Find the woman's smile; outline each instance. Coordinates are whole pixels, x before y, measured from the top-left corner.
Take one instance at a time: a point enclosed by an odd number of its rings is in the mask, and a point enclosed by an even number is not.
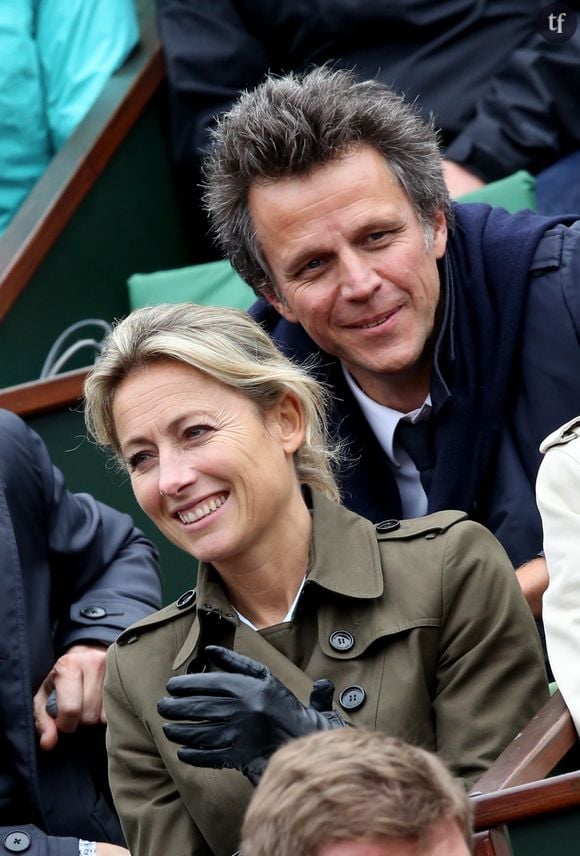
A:
[[[244,394],[183,363],[162,359],[135,370],[125,378],[116,391],[113,408],[116,429],[123,457],[127,463],[136,500],[162,532],[179,547],[220,569],[233,563],[257,561],[256,551],[275,553],[293,501],[300,491],[293,463],[293,455],[302,438],[302,419],[288,404],[275,405],[265,414]]]
[[[224,494],[214,496],[210,498],[206,498],[200,502],[194,504],[189,508],[178,511],[176,514],[183,524],[188,525],[193,524],[212,516],[221,508],[226,501],[229,494],[223,493]]]

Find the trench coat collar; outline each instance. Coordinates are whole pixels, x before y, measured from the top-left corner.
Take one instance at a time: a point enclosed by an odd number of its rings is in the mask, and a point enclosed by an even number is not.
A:
[[[383,576],[375,528],[372,523],[330,500],[316,491],[312,491],[313,527],[308,584],[315,584],[340,595],[362,599],[374,599],[383,595]],[[364,574],[352,572],[359,567],[366,569]]]
[[[360,599],[374,599],[383,595],[383,578],[375,528],[370,522],[314,491],[307,491],[307,498],[312,508],[313,526],[307,584],[315,584],[327,590],[344,596]],[[191,657],[200,641],[202,616],[213,613],[237,625],[239,620],[228,600],[216,571],[212,566],[202,562],[199,567],[197,581],[196,616],[174,660],[173,668],[178,669]],[[364,574],[352,573],[358,566],[366,569]]]

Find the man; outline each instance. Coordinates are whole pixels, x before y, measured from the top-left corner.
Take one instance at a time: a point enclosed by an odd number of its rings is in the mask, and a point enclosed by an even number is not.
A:
[[[580,303],[573,284],[580,281],[580,224],[523,213],[514,216],[482,205],[450,206],[435,134],[403,100],[375,81],[359,82],[349,73],[321,68],[300,77],[269,78],[220,120],[206,168],[206,202],[218,242],[237,270],[263,299],[252,310],[286,353],[316,365],[316,375],[329,386],[333,399],[332,426],[349,447],[350,465],[341,472],[344,504],[374,521],[392,517],[420,515],[445,508],[461,508],[489,527],[506,547],[533,613],[539,615],[547,577],[533,487],[539,459],[538,443],[553,428],[580,410],[580,382],[577,370]]]
[[[106,648],[124,628],[160,606],[160,584],[155,550],[127,516],[99,503],[87,494],[70,494],[65,487],[62,474],[51,465],[44,442],[15,415],[0,409],[0,614],[2,630],[0,657],[0,853],[26,851],[33,856],[50,853],[54,856],[127,856],[118,822],[108,791],[102,705],[102,688]],[[41,747],[36,747],[35,730]]]
[[[230,108],[241,92],[261,84],[266,73],[301,72],[329,61],[338,68],[354,69],[359,80],[380,80],[414,103],[425,119],[433,115],[446,151],[446,179],[453,197],[524,169],[535,174],[538,208],[543,214],[580,211],[580,112],[576,107],[580,81],[580,26],[572,36],[577,14],[569,1],[562,37],[549,32],[551,7],[543,0],[451,0],[440,2],[377,0],[320,0],[298,4],[293,0],[156,0],[159,30],[165,56],[170,98],[173,154],[189,209],[197,198],[200,158],[206,152],[215,117]],[[205,262],[213,249],[204,240],[207,223],[203,221],[194,232],[196,259]]]
[[[241,853],[245,856],[365,856],[469,856],[472,844],[470,804],[464,790],[435,755],[378,732],[350,729],[336,731],[321,732],[287,743],[274,754],[248,808],[243,827]]]

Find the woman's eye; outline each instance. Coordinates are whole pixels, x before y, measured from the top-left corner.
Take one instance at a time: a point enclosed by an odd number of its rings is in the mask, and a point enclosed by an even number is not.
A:
[[[193,440],[199,439],[207,434],[211,429],[211,427],[207,425],[198,425],[189,427],[185,431],[185,438]]]
[[[133,472],[141,468],[151,459],[151,455],[145,452],[138,452],[131,456],[128,461],[127,464],[130,472]]]

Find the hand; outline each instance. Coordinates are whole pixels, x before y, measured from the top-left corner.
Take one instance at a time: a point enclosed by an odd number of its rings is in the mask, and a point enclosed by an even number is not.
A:
[[[443,164],[445,180],[450,194],[453,198],[456,198],[485,186],[485,182],[463,167],[458,164],[444,159]]]
[[[103,684],[105,672],[106,645],[74,645],[62,656],[58,659],[34,697],[34,713],[36,729],[40,737],[40,747],[45,750],[53,749],[57,742],[59,730],[65,733],[73,733],[80,724],[87,725],[106,722],[103,706]],[[56,693],[57,716],[53,719],[46,710],[46,703],[53,689]]]
[[[96,856],[130,856],[130,852],[126,848],[108,843],[97,842],[96,852]]]
[[[327,730],[346,725],[338,712],[330,710],[334,688],[329,680],[317,681],[313,687],[309,707],[305,707],[287,687],[283,684],[261,663],[219,646],[207,646],[205,650],[208,661],[223,671],[178,676],[169,680],[166,688],[173,698],[163,697],[157,705],[161,716],[173,720],[186,720],[186,723],[164,725],[164,731],[168,739],[183,746],[178,751],[179,759],[193,766],[238,769],[254,784],[258,782],[270,757],[278,747],[290,739],[303,736],[317,730]]]
[[[544,557],[538,557],[520,566],[516,571],[517,578],[525,598],[535,618],[541,618],[542,612],[542,598],[548,586],[549,578],[546,561]]]

